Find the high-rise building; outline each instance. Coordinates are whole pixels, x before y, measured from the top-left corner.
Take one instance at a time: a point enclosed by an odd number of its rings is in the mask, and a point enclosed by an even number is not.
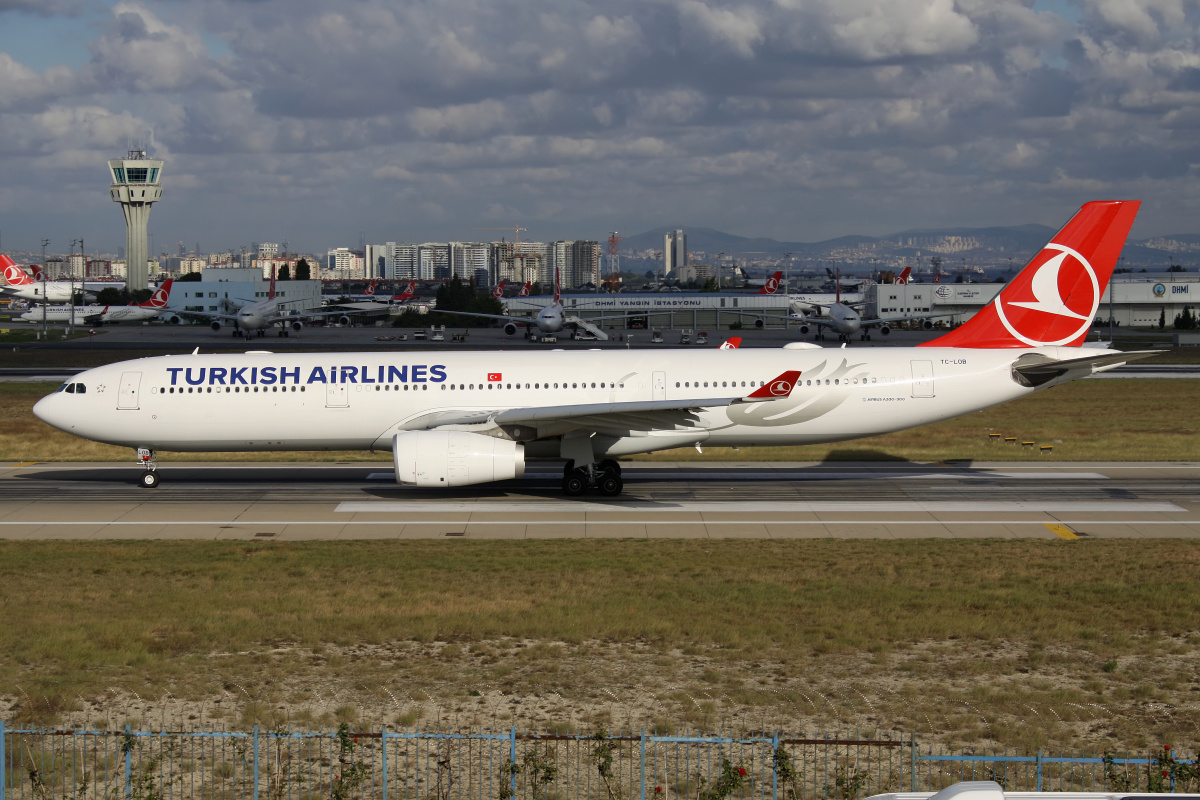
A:
[[[682,229],[677,229],[672,232],[665,234],[664,239],[663,261],[664,267],[664,277],[668,276],[676,269],[688,265],[686,235]]]
[[[127,227],[126,246],[125,250],[127,266],[127,288],[131,290],[147,289],[149,285],[149,271],[147,238],[148,219],[152,204],[162,197],[162,189],[159,181],[164,161],[149,158],[143,149],[129,150],[125,159],[115,159],[108,162],[112,181],[110,192],[112,200],[121,204]]]

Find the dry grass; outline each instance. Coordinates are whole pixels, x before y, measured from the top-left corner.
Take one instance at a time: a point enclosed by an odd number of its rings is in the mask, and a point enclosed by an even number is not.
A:
[[[364,724],[438,718],[457,724],[592,725],[896,729],[969,746],[1140,745],[1190,736],[1200,712],[1194,677],[1200,664],[1200,595],[1194,591],[1200,542],[1099,540],[1082,542],[988,541],[909,542],[625,541],[321,543],[258,545],[227,543],[0,543],[0,697],[18,717],[67,719],[170,714],[175,722],[202,715],[236,725],[301,717],[324,723],[355,716]]]

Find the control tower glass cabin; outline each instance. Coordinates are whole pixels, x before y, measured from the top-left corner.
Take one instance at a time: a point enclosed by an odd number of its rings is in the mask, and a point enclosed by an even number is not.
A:
[[[126,222],[126,266],[127,272],[126,285],[129,290],[147,289],[149,284],[149,276],[147,234],[150,206],[161,198],[162,190],[160,183],[163,161],[149,158],[144,150],[130,150],[124,159],[109,160],[108,164],[112,180],[110,191],[113,201],[121,204]]]

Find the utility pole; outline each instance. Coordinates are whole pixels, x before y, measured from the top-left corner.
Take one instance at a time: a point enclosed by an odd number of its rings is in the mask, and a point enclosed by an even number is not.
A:
[[[69,334],[74,335],[74,314],[75,310],[74,295],[74,264],[73,260],[74,248],[77,244],[80,248],[82,258],[83,250],[83,241],[81,237],[80,239],[73,239],[71,243],[71,251],[69,255],[69,307],[68,330]]]
[[[46,340],[48,333],[47,323],[46,296],[47,287],[46,284],[46,249],[50,241],[47,237],[41,240],[42,252],[41,270],[42,280],[42,294],[43,314],[42,339]]]

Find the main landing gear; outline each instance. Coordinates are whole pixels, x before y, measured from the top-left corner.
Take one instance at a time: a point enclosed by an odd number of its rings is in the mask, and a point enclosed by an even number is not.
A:
[[[576,468],[573,461],[569,461],[565,464],[562,486],[564,493],[569,496],[580,496],[589,488],[595,488],[602,496],[611,497],[619,495],[623,489],[623,483],[620,465],[615,460],[606,459],[581,468]]]
[[[148,448],[138,448],[137,452],[139,465],[144,467],[144,471],[139,478],[139,484],[144,488],[157,488],[160,482],[160,480],[157,472],[156,453]]]

